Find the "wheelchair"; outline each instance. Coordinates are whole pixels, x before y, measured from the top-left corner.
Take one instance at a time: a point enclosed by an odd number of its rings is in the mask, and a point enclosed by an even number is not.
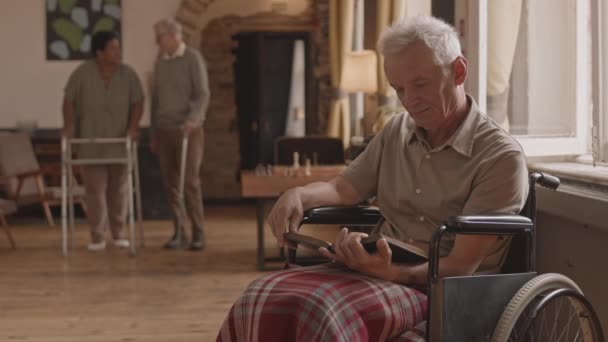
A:
[[[536,185],[555,190],[561,184],[558,178],[544,173],[532,173],[529,177],[529,193],[525,206],[519,215],[454,216],[450,218],[435,231],[429,249],[429,263],[427,293],[428,305],[426,328],[426,341],[489,341],[493,342],[520,341],[604,341],[601,325],[596,313],[575,282],[563,275],[557,274],[546,274],[538,275],[535,271],[535,259]],[[459,277],[438,277],[439,257],[439,246],[441,239],[446,233],[461,234],[485,234],[511,236],[512,240],[506,260],[498,274],[477,274]],[[301,224],[337,225],[348,226],[360,231],[369,230],[383,218],[377,208],[362,206],[350,207],[324,207],[312,209],[306,212]],[[292,240],[287,259],[289,263],[308,265],[319,262],[319,258],[312,260],[297,260],[296,255],[297,246]]]

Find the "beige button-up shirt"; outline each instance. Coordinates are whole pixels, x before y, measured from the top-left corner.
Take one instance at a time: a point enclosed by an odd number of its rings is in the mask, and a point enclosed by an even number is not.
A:
[[[431,148],[425,139],[424,130],[416,126],[412,118],[406,114],[396,115],[370,143],[362,154],[344,171],[343,176],[366,198],[376,197],[378,205],[386,221],[378,230],[385,234],[417,245],[427,250],[433,233],[449,216],[497,213],[508,214],[517,214],[524,205],[528,192],[528,175],[525,156],[519,144],[497,124],[481,112],[473,99],[467,96],[470,106],[468,115],[453,136],[442,146]],[[501,239],[479,269],[493,268],[503,263],[509,239]],[[441,254],[446,256],[453,247],[455,236],[448,234],[442,239]]]

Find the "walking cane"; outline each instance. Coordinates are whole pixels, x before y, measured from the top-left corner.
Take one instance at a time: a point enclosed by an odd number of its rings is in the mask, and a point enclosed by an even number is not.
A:
[[[187,133],[183,132],[182,144],[181,153],[179,176],[179,183],[178,185],[179,195],[180,217],[179,228],[177,231],[178,237],[177,235],[178,241],[181,241],[182,230],[185,229],[186,208],[185,204],[184,193],[185,177],[187,156],[188,144],[189,137]]]

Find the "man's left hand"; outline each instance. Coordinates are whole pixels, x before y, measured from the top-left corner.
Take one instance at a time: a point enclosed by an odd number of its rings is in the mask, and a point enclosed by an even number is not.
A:
[[[396,277],[394,270],[391,266],[391,259],[392,253],[385,238],[377,241],[377,252],[371,255],[366,251],[361,243],[361,239],[367,237],[366,233],[349,232],[347,228],[342,228],[337,236],[334,244],[335,254],[330,252],[325,248],[320,248],[319,252],[326,257],[335,261],[343,263],[348,267],[361,273],[371,276],[390,281],[394,281]]]

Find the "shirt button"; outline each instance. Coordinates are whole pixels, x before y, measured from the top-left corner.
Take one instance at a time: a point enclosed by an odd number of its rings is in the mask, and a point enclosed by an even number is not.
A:
[[[427,154],[425,155],[426,159],[430,159],[431,158],[430,154]]]
[[[418,194],[420,194],[422,192],[421,189],[417,188],[416,190],[415,188],[415,193]]]
[[[421,221],[421,222],[425,220],[425,217],[423,216],[419,216],[419,221]]]

